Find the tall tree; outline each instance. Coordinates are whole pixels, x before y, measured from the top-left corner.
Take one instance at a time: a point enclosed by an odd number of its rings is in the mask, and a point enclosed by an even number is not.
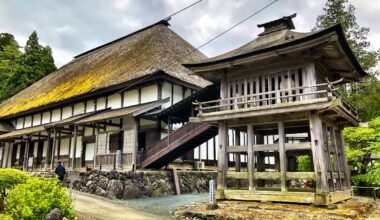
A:
[[[8,79],[18,70],[20,61],[20,58],[22,54],[20,50],[19,51],[19,46],[17,42],[14,38],[13,35],[6,33],[1,33],[0,36],[0,100],[2,100],[8,97],[9,97],[9,92],[7,88]]]
[[[326,28],[339,23],[341,24],[347,40],[350,46],[362,67],[369,73],[369,77],[363,80],[363,82],[359,84],[353,83],[350,88],[350,92],[346,94],[357,108],[361,119],[365,121],[369,121],[377,116],[380,116],[379,105],[380,107],[380,98],[375,94],[379,94],[380,87],[380,83],[377,78],[378,74],[378,70],[376,70],[376,65],[379,63],[380,51],[371,50],[369,41],[367,37],[370,30],[368,27],[361,27],[357,22],[355,14],[355,7],[348,2],[348,0],[327,0],[327,1],[323,9],[323,14],[317,17],[316,26],[314,29]]]
[[[8,92],[4,98],[7,98],[15,94],[29,86],[35,82],[39,80],[56,69],[52,55],[52,49],[48,46],[43,46],[39,44],[39,40],[36,32],[34,31],[29,37],[29,38],[24,49],[26,51],[20,56],[19,63],[17,69],[14,74],[11,74],[6,82],[6,91]]]

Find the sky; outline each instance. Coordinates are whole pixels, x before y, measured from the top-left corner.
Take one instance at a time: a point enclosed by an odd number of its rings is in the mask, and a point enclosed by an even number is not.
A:
[[[133,32],[158,21],[196,1],[191,0],[85,0],[0,0],[0,33],[12,33],[20,45],[24,46],[29,35],[35,30],[38,34],[41,44],[52,47],[55,64],[59,67],[70,61],[76,55]],[[172,17],[170,22],[172,30],[196,47],[202,44],[227,29],[271,2],[273,0],[203,0],[202,2]],[[297,12],[297,17],[293,19],[297,31],[308,32],[315,26],[317,16],[322,13],[325,0],[280,0],[279,1],[239,26],[201,49],[203,53],[210,57],[215,56],[236,48],[254,39],[262,30],[256,25]],[[380,0],[352,0],[349,2],[356,7],[357,21],[360,25],[371,29],[368,39],[371,43],[372,50],[380,48]]]

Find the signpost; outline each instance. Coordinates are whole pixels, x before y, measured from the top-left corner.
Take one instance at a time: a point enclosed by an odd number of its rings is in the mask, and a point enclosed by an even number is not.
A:
[[[217,209],[218,207],[217,202],[216,204],[215,189],[215,180],[210,180],[209,183],[209,206],[208,204],[207,209],[212,210]]]

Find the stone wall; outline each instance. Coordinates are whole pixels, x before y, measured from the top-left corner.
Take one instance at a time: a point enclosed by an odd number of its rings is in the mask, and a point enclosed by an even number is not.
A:
[[[93,170],[83,173],[82,173],[71,181],[74,189],[84,192],[114,199],[129,199],[147,197],[156,197],[161,196],[174,195],[174,188],[172,174],[170,171],[151,171],[132,173],[134,172],[127,172],[107,171]],[[178,171],[178,176],[180,183],[180,189],[182,194],[204,193],[208,192],[208,182],[212,179],[216,179],[216,172],[196,172],[198,171],[182,172]]]

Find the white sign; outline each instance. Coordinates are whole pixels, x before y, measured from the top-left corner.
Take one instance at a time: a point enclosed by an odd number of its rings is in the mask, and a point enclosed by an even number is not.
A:
[[[214,204],[216,204],[215,191],[215,182],[214,180],[210,180],[209,183],[209,203]]]

